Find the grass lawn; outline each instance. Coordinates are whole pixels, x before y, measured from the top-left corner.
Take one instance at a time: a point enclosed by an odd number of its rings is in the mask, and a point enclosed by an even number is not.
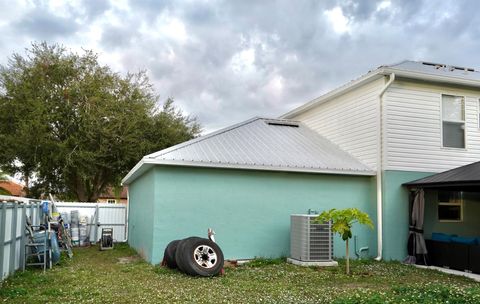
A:
[[[44,274],[36,269],[25,272],[20,272],[3,282],[0,289],[0,303],[171,303],[175,302],[202,303],[480,303],[480,284],[465,278],[448,275],[435,271],[419,269],[392,262],[352,261],[352,276],[344,275],[344,263],[340,261],[341,266],[336,268],[305,268],[288,264],[280,260],[256,260],[244,266],[226,269],[225,276],[210,278],[192,278],[175,271],[157,266],[151,266],[137,257],[132,249],[125,245],[119,245],[112,251],[100,251],[95,247],[77,249],[73,260],[62,259],[61,264]]]

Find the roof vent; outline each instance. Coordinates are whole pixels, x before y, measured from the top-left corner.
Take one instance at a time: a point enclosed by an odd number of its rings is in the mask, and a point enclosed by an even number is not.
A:
[[[436,69],[445,68],[446,66],[447,65],[436,63],[426,62],[422,62],[423,65],[432,66],[436,68]]]
[[[285,121],[267,121],[266,123],[269,125],[277,126],[294,127],[299,127],[299,124],[297,123]]]
[[[455,66],[448,66],[449,71],[453,71],[458,70],[466,72],[473,72],[476,71],[472,68],[463,67]],[[431,66],[436,68],[437,69],[443,68],[447,68],[447,65],[443,64],[427,62],[422,62],[423,65]]]

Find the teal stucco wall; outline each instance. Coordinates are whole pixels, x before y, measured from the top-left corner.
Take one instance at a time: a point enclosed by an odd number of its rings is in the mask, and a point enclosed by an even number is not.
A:
[[[148,207],[147,211],[129,213],[132,224],[143,220],[135,217],[143,217],[153,210],[154,214],[153,226],[141,225],[145,235],[153,230],[152,254],[146,256],[149,262],[158,263],[162,260],[164,248],[169,241],[194,235],[206,237],[207,229],[211,227],[217,232],[216,239],[227,259],[240,259],[258,257],[268,257],[289,256],[289,243],[290,215],[305,213],[310,209],[321,211],[327,209],[356,207],[370,214],[374,222],[376,211],[374,177],[327,175],[224,169],[156,166],[148,176],[136,181],[130,187],[132,195],[152,187],[152,180],[156,180],[154,198],[148,190],[144,196],[130,196],[130,210],[144,208],[146,204],[153,204],[155,208]],[[370,246],[370,255],[375,255],[376,241],[375,232],[365,227],[354,227],[354,234],[359,236],[359,247]],[[334,243],[334,256],[345,256],[345,243],[336,235]],[[136,237],[144,237],[137,232],[129,235],[130,243],[136,248]],[[354,256],[352,243],[350,255]]]
[[[153,228],[155,211],[154,210],[156,196],[155,195],[155,174],[154,170],[150,170],[134,181],[129,187],[129,201],[128,206],[129,210],[128,225],[128,242],[130,246],[136,249],[139,254],[147,260],[152,260],[153,238]]]
[[[433,231],[434,232],[439,232],[451,234],[456,234],[460,236],[480,236],[480,188],[478,193],[470,192],[464,192],[463,217],[463,221],[459,222],[440,222],[438,219],[438,195],[436,190],[425,190],[425,212],[424,233],[426,238],[430,238]]]
[[[403,260],[407,254],[407,247],[409,223],[409,209],[408,190],[402,184],[434,174],[435,173],[423,172],[397,171],[387,171],[383,171],[383,181],[382,185],[383,189],[383,258],[387,260]]]

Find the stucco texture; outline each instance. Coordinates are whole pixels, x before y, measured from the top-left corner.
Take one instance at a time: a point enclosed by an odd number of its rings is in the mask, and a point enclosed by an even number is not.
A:
[[[401,184],[425,177],[434,174],[427,172],[395,171],[384,171],[383,176],[383,239],[383,258],[387,260],[403,260],[407,255],[407,245],[409,230],[409,206],[408,189]]]
[[[165,246],[172,240],[195,235],[205,237],[209,226],[217,232],[216,240],[222,249],[226,259],[243,259],[257,257],[276,257],[289,255],[290,239],[290,214],[305,214],[310,209],[320,211],[332,208],[345,208],[356,207],[368,213],[375,222],[375,177],[316,174],[290,173],[245,170],[200,168],[173,166],[156,166],[130,185],[129,243],[138,250],[151,250],[143,255],[150,262],[156,264],[162,260]],[[369,255],[375,255],[376,241],[375,232],[365,227],[354,227],[354,234],[359,237],[359,247],[369,246]],[[337,235],[334,242],[334,256],[345,256],[345,244]],[[350,255],[354,255],[352,242]]]

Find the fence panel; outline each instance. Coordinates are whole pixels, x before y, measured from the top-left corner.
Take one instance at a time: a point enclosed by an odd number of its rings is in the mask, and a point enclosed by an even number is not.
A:
[[[59,213],[66,213],[70,214],[71,211],[78,210],[80,217],[84,216],[88,216],[88,227],[89,241],[95,243],[100,239],[102,228],[114,228],[114,242],[125,242],[127,238],[127,206],[122,204],[91,203],[73,202],[56,202],[56,206]]]
[[[0,280],[2,280],[23,267],[24,263],[24,254],[26,237],[25,230],[25,224],[28,216],[32,222],[39,224],[41,220],[40,201],[31,199],[20,198],[0,195]]]
[[[0,281],[4,279],[18,270],[23,268],[25,263],[24,259],[25,255],[25,243],[27,240],[27,235],[25,231],[25,226],[28,218],[33,225],[39,225],[43,223],[41,201],[33,199],[0,195]],[[74,210],[78,210],[80,216],[89,216],[88,226],[90,242],[95,243],[100,239],[102,228],[114,228],[114,242],[125,242],[127,238],[127,206],[102,203],[61,202],[55,204],[59,213],[65,212],[69,214]]]

